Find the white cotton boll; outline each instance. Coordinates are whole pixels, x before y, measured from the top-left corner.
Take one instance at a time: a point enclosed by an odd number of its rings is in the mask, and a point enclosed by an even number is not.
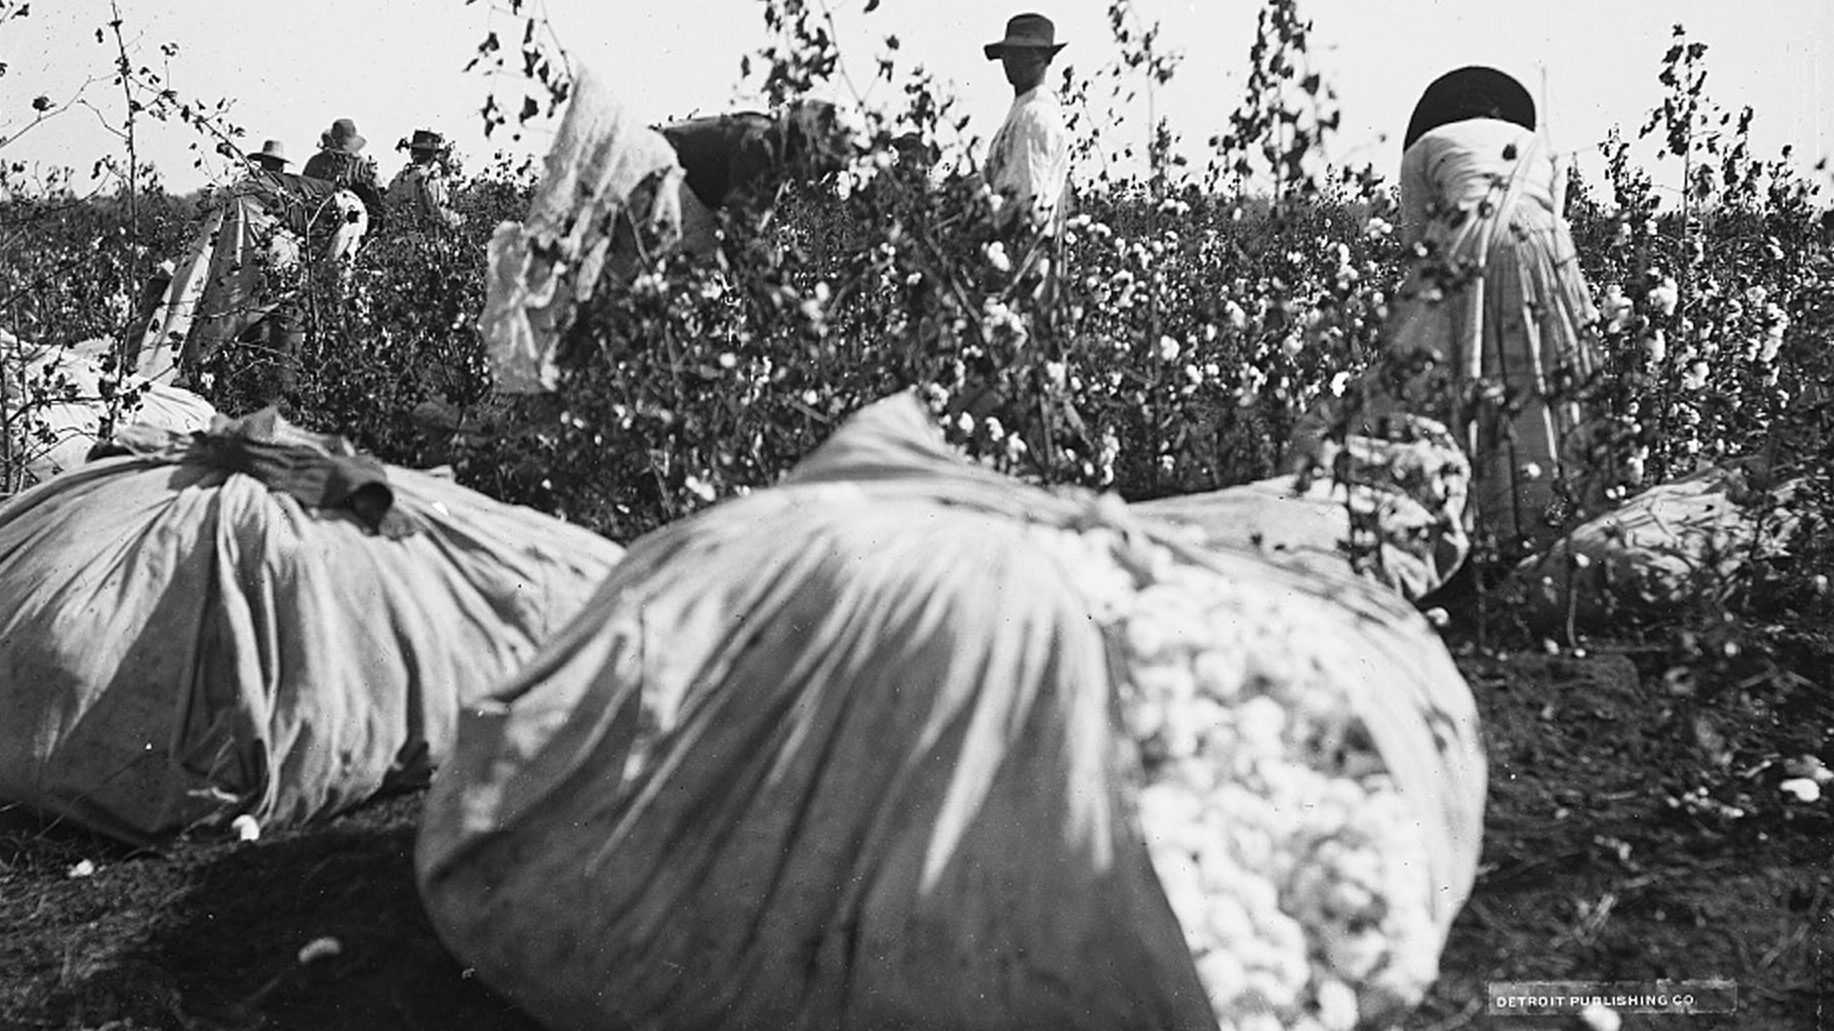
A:
[[[1357,781],[1343,777],[1329,778],[1324,789],[1325,793],[1320,801],[1339,808],[1347,817],[1361,809],[1368,802],[1368,792]]]
[[[1327,937],[1324,948],[1325,959],[1337,975],[1347,980],[1360,983],[1369,977],[1380,965],[1388,950],[1388,944],[1381,932],[1371,929],[1354,932],[1347,932]]]
[[[1223,731],[1232,732],[1232,715],[1221,703],[1204,693],[1201,684],[1196,684],[1197,695],[1190,701],[1184,716],[1200,732],[1208,737]],[[1190,764],[1205,768],[1214,768],[1212,763]],[[1192,676],[1195,683],[1195,670]]]
[[[1202,801],[1189,792],[1172,785],[1161,783],[1147,786],[1138,792],[1136,804],[1142,825],[1151,833],[1166,828],[1192,826],[1200,822],[1203,816]]]
[[[1339,854],[1333,866],[1333,872],[1339,884],[1339,890],[1347,893],[1332,901],[1354,902],[1357,896],[1348,893],[1358,891],[1373,893],[1384,887],[1384,864],[1381,857],[1368,848],[1350,848]]]
[[[1246,972],[1241,963],[1230,951],[1219,949],[1208,953],[1197,962],[1197,971],[1214,1007],[1225,1007],[1235,1002],[1246,987]]]
[[[1247,879],[1235,886],[1236,896],[1253,921],[1258,933],[1262,933],[1262,922],[1279,913],[1277,889],[1261,877]]]
[[[1276,908],[1270,911],[1256,913],[1257,928],[1261,935],[1276,949],[1276,957],[1282,967],[1287,967],[1296,956],[1301,962],[1296,979],[1303,981],[1306,976],[1303,958],[1307,950],[1305,931],[1301,924],[1283,911]]]
[[[1373,913],[1376,896],[1372,884],[1341,880],[1331,885],[1326,891],[1323,901],[1325,909],[1337,919],[1344,921],[1367,917]]]
[[[1189,592],[1177,586],[1154,584],[1143,589],[1135,598],[1129,622],[1144,621],[1152,623],[1161,637],[1162,647],[1168,645],[1187,650],[1203,646],[1211,636],[1200,605],[1193,600]],[[1162,651],[1138,653],[1147,657],[1160,656]]]
[[[1259,875],[1246,874],[1243,867],[1236,862],[1236,855],[1232,842],[1223,836],[1217,835],[1208,838],[1197,852],[1196,856],[1202,883],[1207,891],[1224,896],[1236,891],[1244,881],[1259,881]],[[1240,834],[1240,828],[1231,828],[1230,838]]]
[[[1216,763],[1207,757],[1202,761],[1173,763],[1167,782],[1198,797],[1206,797],[1219,788],[1221,771]],[[1204,746],[1206,751],[1214,749],[1214,738],[1206,736]]]
[[[1137,609],[1128,618],[1124,628],[1125,644],[1135,666],[1154,664],[1169,659],[1173,641],[1171,629],[1158,619],[1142,618]]]
[[[1208,930],[1202,917],[1207,911],[1208,906],[1198,867],[1188,854],[1176,849],[1155,849],[1153,853],[1153,865],[1169,904],[1185,929],[1187,938],[1207,934]]]
[[[1253,827],[1237,827],[1232,835],[1237,859],[1241,866],[1249,870],[1278,873],[1269,869],[1275,864],[1275,846],[1271,835]]]
[[[1250,744],[1265,744],[1271,742],[1278,742],[1287,725],[1286,713],[1277,702],[1264,696],[1257,696],[1244,702],[1237,713],[1236,730]]]
[[[1156,700],[1166,707],[1166,719],[1168,723],[1184,723],[1182,708],[1188,707],[1197,694],[1196,683],[1189,665],[1174,660],[1135,666],[1129,673],[1129,679],[1145,696]]]
[[[1201,735],[1189,722],[1175,715],[1168,715],[1161,734],[1165,756],[1172,761],[1188,761],[1197,755],[1201,744]]]
[[[1614,331],[1622,329],[1633,308],[1632,302],[1623,294],[1621,286],[1617,284],[1610,284],[1606,288],[1598,304],[1601,313],[1606,319],[1607,329]]]
[[[1198,922],[1211,942],[1219,949],[1227,948],[1243,963],[1250,951],[1243,948],[1257,940],[1254,924],[1247,911],[1233,896],[1206,889],[1205,903],[1199,910],[1200,917]]]
[[[1241,692],[1247,676],[1246,660],[1241,650],[1210,649],[1197,653],[1192,664],[1198,690],[1208,697],[1226,702],[1235,700]]]
[[[1667,354],[1666,339],[1663,330],[1657,328],[1644,342],[1644,348],[1650,364],[1662,364]]]
[[[1650,290],[1648,300],[1652,307],[1663,316],[1672,316],[1677,309],[1679,298],[1678,286],[1673,277],[1664,277],[1657,286]]]
[[[1162,733],[1169,719],[1167,709],[1161,699],[1138,698],[1124,708],[1122,721],[1128,735],[1136,741],[1146,741],[1158,738]]]
[[[1273,1010],[1287,1010],[1295,1006],[1302,985],[1295,985],[1272,970],[1261,968],[1250,970],[1247,974],[1244,995],[1250,1002],[1259,1001],[1261,1005]],[[1282,1024],[1270,1014],[1268,1018],[1272,1021],[1267,1027],[1284,1031]],[[1248,1020],[1239,1025],[1245,1028],[1258,1026]]]
[[[1354,1031],[1358,1020],[1357,1000],[1354,991],[1342,982],[1334,979],[1325,981],[1318,985],[1315,993],[1318,1007],[1318,1023],[1327,1031]]]

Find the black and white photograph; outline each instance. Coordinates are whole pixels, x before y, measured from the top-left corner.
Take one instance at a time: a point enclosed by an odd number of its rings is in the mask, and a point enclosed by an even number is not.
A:
[[[0,0],[0,1031],[1834,1031],[1834,4],[1828,1],[1024,0],[612,0]]]

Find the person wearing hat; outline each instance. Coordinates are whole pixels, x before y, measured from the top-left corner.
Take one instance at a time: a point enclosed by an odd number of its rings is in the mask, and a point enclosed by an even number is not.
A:
[[[986,59],[1000,61],[1015,98],[1005,120],[990,142],[985,178],[995,197],[996,223],[1007,232],[1026,225],[1052,232],[1062,219],[1061,201],[1068,181],[1068,134],[1061,105],[1044,81],[1054,57],[1066,45],[1056,42],[1052,20],[1038,13],[1023,13],[1009,19],[1004,37],[983,47]]]
[[[385,203],[391,219],[403,225],[420,229],[433,228],[455,229],[463,224],[463,217],[451,207],[448,166],[450,146],[439,133],[426,129],[416,129],[410,138],[399,141],[396,149],[406,149],[410,156],[409,164],[392,180],[385,194]]]
[[[1581,395],[1601,364],[1591,327],[1598,317],[1560,206],[1565,176],[1543,135],[1536,134],[1536,104],[1521,83],[1494,68],[1472,66],[1453,70],[1431,83],[1418,102],[1406,130],[1401,168],[1401,238],[1416,257],[1384,329],[1386,356],[1360,381],[1356,432],[1366,432],[1387,412],[1402,411],[1437,419],[1453,431],[1472,459],[1471,504],[1508,553],[1550,543],[1562,522],[1603,508],[1607,463],[1591,438],[1599,425]]]
[[[361,155],[367,140],[358,131],[353,119],[339,118],[321,135],[319,151],[307,161],[302,173],[306,177],[325,181],[351,191],[363,202],[372,226],[380,226],[383,215],[383,197],[374,160]]]
[[[283,141],[269,139],[264,142],[261,151],[249,155],[249,161],[252,167],[262,171],[278,173],[285,171],[285,166],[291,162],[285,155]]]

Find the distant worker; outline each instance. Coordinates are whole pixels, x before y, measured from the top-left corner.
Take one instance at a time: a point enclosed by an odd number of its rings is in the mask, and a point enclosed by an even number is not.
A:
[[[1436,78],[1419,99],[1405,132],[1401,167],[1402,241],[1415,256],[1383,331],[1386,355],[1345,393],[1318,406],[1295,430],[1296,465],[1316,461],[1332,424],[1347,416],[1349,433],[1375,432],[1386,416],[1398,412],[1431,418],[1450,428],[1469,453],[1473,475],[1471,502],[1508,552],[1549,544],[1573,515],[1588,517],[1602,507],[1604,490],[1615,475],[1610,454],[1598,452],[1599,415],[1586,393],[1602,363],[1592,325],[1598,318],[1560,202],[1565,177],[1543,134],[1537,134],[1535,101],[1517,80],[1494,68],[1467,65]]]
[[[285,171],[285,166],[292,162],[285,155],[283,142],[270,139],[264,142],[262,150],[248,155],[249,164],[254,168],[262,171],[279,173]]]
[[[326,132],[321,134],[320,149],[303,167],[304,177],[325,181],[352,192],[362,201],[371,224],[380,225],[383,214],[383,198],[374,161],[360,154],[367,140],[358,132],[353,120],[341,117]]]
[[[409,139],[404,139],[397,144],[397,149],[407,149],[411,161],[390,183],[385,196],[385,203],[391,222],[403,228],[434,228],[455,229],[464,223],[463,217],[451,206],[450,173],[451,146],[438,132],[417,128]]]
[[[994,195],[996,225],[1009,233],[1028,225],[1053,234],[1063,218],[1062,198],[1068,182],[1069,138],[1060,102],[1043,82],[1056,53],[1065,45],[1054,41],[1054,24],[1041,14],[1018,14],[1009,20],[1004,39],[983,46],[987,60],[999,60],[1014,91],[1013,104],[991,143],[986,164],[986,179]]]
[[[682,198],[682,248],[690,253],[706,253],[712,250],[716,211],[744,209],[764,211],[774,203],[778,189],[787,179],[815,179],[842,166],[853,145],[848,130],[841,124],[834,105],[823,101],[798,99],[774,114],[743,112],[687,119],[655,127],[657,132],[668,142],[683,170],[685,194]]]

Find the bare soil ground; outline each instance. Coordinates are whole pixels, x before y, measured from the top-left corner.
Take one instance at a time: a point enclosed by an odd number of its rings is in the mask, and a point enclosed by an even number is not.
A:
[[[1406,1031],[1446,1031],[1464,1027],[1560,1031],[1581,1026],[1571,1017],[1505,1018],[1485,1013],[1487,982],[1532,979],[1608,981],[1727,978],[1739,984],[1739,1012],[1717,1016],[1627,1015],[1623,1029],[1834,1029],[1834,799],[1801,803],[1779,792],[1782,758],[1808,753],[1834,757],[1834,649],[1816,646],[1799,654],[1794,677],[1713,677],[1677,685],[1659,651],[1595,648],[1584,654],[1482,654],[1466,646],[1460,659],[1485,717],[1491,776],[1486,847],[1475,893],[1453,930],[1435,992],[1405,1025]],[[535,1026],[471,977],[437,942],[414,892],[411,856],[420,795],[379,801],[318,828],[269,834],[256,843],[185,842],[143,853],[20,812],[0,813],[0,1028],[219,1031],[354,1028],[524,1031]],[[338,940],[339,954],[301,966],[300,948],[325,936]],[[86,860],[94,873],[70,876]]]

